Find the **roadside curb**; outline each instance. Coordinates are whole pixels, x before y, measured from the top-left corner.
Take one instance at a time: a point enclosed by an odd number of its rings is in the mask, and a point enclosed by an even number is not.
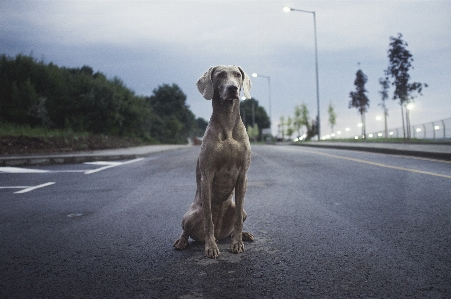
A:
[[[73,164],[98,161],[109,161],[133,159],[150,156],[150,155],[190,147],[188,146],[170,146],[162,147],[157,146],[148,148],[150,149],[146,151],[139,150],[135,152],[134,151],[140,148],[121,149],[117,151],[127,151],[131,153],[114,153],[115,150],[111,150],[83,153],[78,152],[70,154],[59,154],[19,156],[12,156],[0,157],[0,165],[1,167],[33,166],[63,164]]]
[[[378,147],[362,146],[344,145],[342,144],[338,145],[324,144],[302,143],[292,143],[292,145],[301,146],[321,148],[326,148],[348,150],[363,151],[370,152],[386,154],[400,155],[413,156],[425,158],[441,159],[446,160],[451,160],[451,153],[443,152],[428,151],[426,150],[422,151],[414,150],[398,149],[386,147]]]

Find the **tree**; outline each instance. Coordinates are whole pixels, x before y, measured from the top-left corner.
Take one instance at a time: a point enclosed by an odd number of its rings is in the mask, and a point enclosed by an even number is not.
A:
[[[337,116],[334,109],[334,107],[331,102],[328,107],[328,114],[329,116],[328,121],[331,127],[331,128],[332,134],[334,130],[333,129],[336,124],[336,120]]]
[[[309,120],[309,110],[306,104],[302,102],[302,104],[295,107],[295,115],[293,120],[288,116],[288,121],[284,124],[286,125],[290,124],[289,126],[290,128],[292,123],[294,127],[292,127],[289,132],[287,128],[287,133],[292,132],[297,129],[300,136],[300,128],[305,125],[307,131],[305,140],[308,141],[315,136],[318,135],[318,128],[316,120]]]
[[[386,101],[389,97],[388,92],[389,86],[389,82],[390,84],[388,77],[384,78],[386,79],[380,77],[379,82],[382,88],[379,92],[380,93],[382,102],[378,104],[383,109],[384,113],[384,130],[385,138],[388,138],[388,129],[387,125],[388,109],[386,103]]]
[[[248,125],[247,130],[248,135],[251,140],[255,142],[259,136],[260,132],[259,133],[259,129],[257,122],[254,126]]]
[[[260,106],[258,101],[254,98],[250,98],[240,102],[240,113],[242,117],[244,123],[247,128],[249,125],[253,126],[257,123],[259,130],[258,139],[261,140],[261,129],[270,128],[271,123],[269,118],[264,108]]]
[[[302,102],[302,104],[295,107],[295,112],[294,123],[295,127],[298,131],[299,136],[301,135],[300,132],[300,128],[304,125],[308,131],[309,127],[309,111],[306,104]]]
[[[413,69],[412,63],[413,61],[412,54],[405,48],[409,45],[402,38],[402,34],[398,32],[398,37],[390,37],[390,41],[388,53],[389,65],[385,72],[387,77],[391,76],[393,80],[392,84],[395,88],[393,100],[399,99],[399,103],[401,107],[401,110],[404,138],[410,138],[410,124],[408,127],[407,137],[406,135],[404,116],[404,107],[414,99],[418,95],[416,94],[422,95],[422,91],[423,87],[427,87],[427,83],[409,82],[410,78],[409,71],[411,67]]]
[[[151,136],[159,136],[159,140],[164,143],[184,143],[189,136],[190,132],[195,128],[195,117],[186,104],[186,96],[180,88],[175,83],[171,86],[167,84],[164,84],[153,90],[153,95],[147,98],[147,100],[151,107],[153,112],[156,116],[154,123],[151,124]]]
[[[191,135],[194,137],[199,137],[203,136],[208,125],[208,122],[203,118],[200,117],[196,119],[196,124],[194,129],[193,130]]]
[[[311,122],[308,127],[307,133],[306,140],[307,141],[311,140],[314,136],[318,135],[318,124],[317,119],[315,120],[311,120]]]
[[[285,138],[285,118],[286,117],[282,116],[280,117],[279,130],[280,134],[281,132],[282,138],[282,142]]]
[[[367,76],[363,72],[363,71],[359,69],[356,74],[356,78],[354,82],[355,88],[356,86],[356,91],[351,91],[350,94],[351,101],[349,103],[349,108],[353,107],[357,108],[362,120],[362,134],[363,138],[366,138],[366,134],[365,115],[369,106],[369,100],[365,93],[368,91],[364,88],[367,81]]]
[[[286,134],[290,139],[292,135],[294,131],[294,130],[292,126],[293,122],[293,119],[289,116],[287,117],[286,126]]]

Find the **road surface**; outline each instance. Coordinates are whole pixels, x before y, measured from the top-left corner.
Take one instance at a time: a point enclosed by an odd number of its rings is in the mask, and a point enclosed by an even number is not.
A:
[[[245,253],[237,255],[228,252],[230,239],[218,242],[221,254],[217,261],[203,257],[203,244],[192,242],[187,250],[177,251],[171,246],[181,232],[180,222],[195,193],[195,167],[199,146],[127,161],[20,168],[0,168],[0,298],[335,298],[451,298],[451,163],[445,161],[340,150],[306,148],[293,146],[252,146],[253,151],[245,208],[249,216],[244,227],[255,235],[255,242],[245,244]]]

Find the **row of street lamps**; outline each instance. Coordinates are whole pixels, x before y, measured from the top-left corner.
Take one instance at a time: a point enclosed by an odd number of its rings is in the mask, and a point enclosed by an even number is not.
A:
[[[317,120],[316,118],[317,123],[318,137],[319,139],[321,135],[320,132],[321,132],[320,127],[320,109],[319,88],[319,84],[318,63],[318,59],[317,40],[316,17],[315,11],[309,11],[296,9],[289,7],[284,7],[283,10],[285,12],[297,11],[300,12],[309,13],[313,14],[314,30],[315,53],[315,58],[316,80],[316,86],[317,108]],[[271,121],[271,95],[270,78],[269,76],[259,75],[257,73],[253,73],[252,76],[256,78],[256,77],[260,77],[267,78],[268,82],[269,102],[269,115]]]

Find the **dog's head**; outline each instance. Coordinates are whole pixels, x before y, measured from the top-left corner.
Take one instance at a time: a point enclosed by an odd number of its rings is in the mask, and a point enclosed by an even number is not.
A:
[[[243,86],[244,92],[244,96],[249,99],[251,98],[249,92],[251,88],[251,82],[247,74],[243,71],[241,67],[233,65],[228,66],[222,65],[220,66],[210,67],[210,69],[203,74],[199,79],[196,84],[199,91],[205,99],[210,100],[216,96],[224,100],[230,100],[239,99],[241,89]]]

